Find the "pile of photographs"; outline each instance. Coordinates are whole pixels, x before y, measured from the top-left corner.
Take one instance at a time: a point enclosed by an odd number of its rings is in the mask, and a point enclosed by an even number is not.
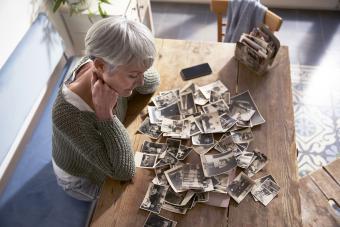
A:
[[[239,41],[237,42],[235,52],[235,56],[239,61],[253,70],[259,74],[263,74],[272,63],[280,47],[280,43],[279,41],[266,25],[263,25],[259,28],[254,28],[250,34],[242,34]]]
[[[152,98],[153,105],[148,106],[148,113],[138,131],[150,137],[153,141],[144,141],[139,151],[135,153],[135,165],[140,168],[153,169],[155,176],[149,186],[140,208],[152,212],[144,226],[154,226],[148,222],[157,218],[157,222],[170,222],[173,227],[176,223],[158,215],[162,209],[181,214],[185,214],[198,202],[220,207],[228,207],[230,196],[239,204],[249,192],[256,201],[260,202],[265,206],[277,195],[280,188],[271,175],[254,180],[254,175],[264,167],[268,162],[266,155],[257,150],[249,150],[249,145],[254,138],[252,127],[265,123],[264,119],[257,108],[249,91],[231,97],[227,87],[219,80],[201,87],[191,83],[183,88],[163,92]],[[237,168],[243,170],[235,177]],[[191,156],[196,156],[196,162],[192,162]]]

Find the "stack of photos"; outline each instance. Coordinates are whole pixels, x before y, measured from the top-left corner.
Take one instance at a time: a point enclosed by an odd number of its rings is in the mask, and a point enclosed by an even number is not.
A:
[[[250,34],[242,34],[239,41],[237,43],[235,50],[235,55],[236,59],[254,71],[259,74],[263,74],[272,63],[280,47],[280,43],[278,39],[274,35],[266,25],[262,25],[262,26],[258,28],[254,28]]]
[[[197,202],[220,207],[228,207],[230,196],[239,204],[251,190],[254,199],[266,205],[278,194],[279,187],[272,178],[254,181],[250,178],[254,176],[269,163],[267,156],[258,150],[250,150],[249,144],[253,142],[255,135],[252,131],[252,127],[265,123],[264,119],[260,113],[248,90],[231,98],[228,88],[220,81],[216,81],[200,87],[192,83],[187,84],[184,88],[165,91],[152,98],[153,105],[147,107],[149,116],[145,117],[138,131],[149,137],[152,141],[144,141],[141,147],[135,154],[136,167],[154,170],[155,176],[150,184],[140,208],[152,212],[144,225],[149,226],[162,222],[167,223],[171,226],[174,222],[157,215],[161,209],[176,213],[185,215],[190,209],[194,208]],[[236,168],[244,170],[235,178]]]

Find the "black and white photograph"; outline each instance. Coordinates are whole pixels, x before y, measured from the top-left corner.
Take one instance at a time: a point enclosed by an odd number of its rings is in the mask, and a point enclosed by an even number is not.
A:
[[[214,144],[214,139],[213,134],[209,133],[205,134],[200,134],[193,136],[192,137],[192,144],[195,145],[210,145]]]
[[[272,199],[277,195],[280,189],[280,188],[275,182],[270,179],[266,179],[264,182],[259,185],[256,185],[254,189],[252,191],[252,195],[265,206],[267,206]]]
[[[248,168],[250,164],[251,164],[254,159],[254,152],[251,152],[245,151],[243,152],[242,152],[236,156],[235,156],[237,161],[237,165],[241,168],[245,168],[244,169]]]
[[[178,101],[178,97],[174,91],[170,91],[165,93],[164,93],[158,96],[153,97],[152,100],[155,105],[158,109],[162,109]]]
[[[166,106],[163,108],[159,109],[160,113],[162,117],[168,117],[173,116],[180,115],[179,106],[179,102],[175,102],[171,104],[167,106]]]
[[[233,154],[233,152],[227,152],[229,153],[224,153],[208,155],[201,155],[201,161],[203,169],[204,175],[206,177],[210,177],[226,173],[235,168],[236,168],[237,164],[236,160]]]
[[[151,212],[150,212],[147,218],[145,224],[144,222],[144,227],[175,227],[177,224],[177,222],[166,218]]]
[[[155,124],[151,124],[149,118],[150,117],[146,117],[145,119],[138,130],[140,132],[148,136],[153,139],[158,139],[161,135],[162,134],[161,127],[159,125]]]
[[[153,184],[163,185],[167,185],[168,183],[168,182],[164,173],[166,170],[170,169],[170,165],[168,164],[157,168],[155,168],[156,181],[152,183],[155,183]]]
[[[192,147],[188,147],[183,145],[180,145],[180,146],[177,153],[176,158],[177,160],[181,160],[181,161],[185,159],[193,149]]]
[[[203,86],[199,87],[199,89],[207,100],[210,100],[210,95],[212,90],[221,94],[229,90],[228,89],[220,80],[218,80],[216,81],[211,83]]]
[[[193,114],[197,112],[195,102],[194,104],[194,100],[193,93],[185,93],[180,95],[180,102],[179,106],[180,112],[182,115]]]
[[[201,133],[201,131],[196,122],[194,117],[189,118],[190,120],[190,136],[197,135],[197,134]]]
[[[166,149],[167,148],[167,144],[163,143],[149,142],[151,141],[144,141],[142,146],[140,152],[150,154],[158,154],[158,155],[163,153]]]
[[[167,190],[168,190],[169,186],[156,185],[152,183],[150,183],[148,187],[148,189],[141,205],[140,206],[141,209],[147,210],[155,213],[159,213],[164,202]]]
[[[203,190],[204,192],[211,191],[214,189],[211,178],[206,178],[204,175],[202,167],[200,164],[185,164],[182,169],[183,175],[182,187],[186,189],[188,189]]]
[[[251,128],[245,128],[245,129],[234,131],[231,132],[231,135],[234,142],[235,143],[239,144],[240,143],[248,143],[252,141],[254,137],[253,136],[253,132],[252,134]]]
[[[234,177],[235,171],[235,169],[225,174],[217,175],[212,177],[212,179],[214,186],[214,190],[221,193],[227,194],[227,188],[232,177]]]
[[[152,154],[148,154],[139,152],[135,152],[135,156],[134,156],[136,167],[143,168],[154,168],[155,165],[157,160],[158,155]]]
[[[240,203],[246,196],[251,190],[255,183],[254,181],[242,172],[240,172],[240,173],[229,185],[227,189],[229,195],[238,203]]]
[[[244,107],[247,109],[251,109],[256,111],[255,112],[253,116],[251,117],[250,122],[251,120],[251,125],[254,126],[259,125],[265,123],[265,120],[260,113],[249,91],[246,91],[242,93],[235,96],[231,97],[231,106],[236,105],[234,106],[239,106],[243,107],[242,104],[244,104],[239,102],[242,101],[246,100],[248,105]],[[232,107],[231,108],[232,110]]]
[[[163,157],[156,163],[154,167],[156,168],[161,167],[167,165],[174,165],[177,161],[177,159],[173,156],[167,152],[163,152],[165,153],[164,157]]]
[[[223,101],[225,100],[219,100],[215,102],[202,106],[204,113],[212,113],[217,112],[219,116],[221,115],[229,112],[229,108],[227,104]]]
[[[246,172],[244,173],[250,177],[254,176],[258,171],[259,171],[267,164],[268,160],[267,156],[260,152],[256,151],[254,151],[254,159],[253,161],[244,172]]]
[[[209,100],[205,98],[205,97],[202,92],[198,89],[194,94],[194,100],[195,104],[202,106],[206,104],[206,102],[207,104]]]
[[[238,120],[230,116],[226,113],[220,116],[220,120],[223,131],[225,132],[227,131],[235,125],[237,121]]]
[[[174,157],[176,157],[178,151],[181,144],[181,140],[174,139],[168,138],[166,141],[167,147],[166,152],[170,154]]]
[[[230,92],[225,92],[221,94],[221,98],[220,99],[224,100],[224,102],[228,105],[232,104],[231,103],[230,96]]]
[[[164,172],[169,184],[176,193],[182,192],[186,190],[185,188],[184,190],[182,185],[183,179],[183,166],[177,166],[175,167],[170,169]]]
[[[176,98],[179,98],[180,92],[180,90],[178,89],[172,89],[174,90],[162,91],[161,90],[160,95],[164,96],[162,95],[168,95],[170,93],[174,94],[178,97]]]
[[[195,122],[201,133],[204,133],[203,125],[202,124],[201,115],[200,115],[196,117],[195,118]]]
[[[174,120],[166,118],[163,118],[161,126],[161,130],[164,134],[164,136],[180,137],[182,132],[183,126],[183,120]]]
[[[188,119],[190,118],[187,118],[182,120],[183,121],[182,132],[180,134],[180,138],[183,139],[188,139],[190,138],[191,126],[191,120]]]
[[[266,175],[260,178],[256,179],[255,180],[255,184],[251,191],[251,194],[254,194],[255,192],[255,188],[260,186],[265,180],[269,179],[275,183],[277,184],[275,180],[272,175]],[[257,197],[253,197],[255,201],[259,201],[255,198]]]
[[[177,193],[170,187],[167,192],[166,196],[165,197],[165,201],[166,203],[178,206],[185,206],[195,194],[196,193],[190,190],[184,192],[178,193]]]
[[[150,123],[153,124],[159,124],[157,125],[161,124],[162,118],[161,113],[157,108],[156,106],[147,106],[149,117]]]
[[[205,133],[219,133],[223,131],[223,130],[218,113],[217,112],[213,112],[211,113],[206,113],[201,115],[201,120],[204,132]]]
[[[215,144],[215,149],[221,153],[228,153],[233,152],[231,153],[236,153],[238,148],[237,144],[235,144],[230,136],[226,134],[224,134],[220,139],[216,145]]]
[[[217,101],[222,98],[221,97],[221,96],[220,92],[212,90],[210,95],[210,99],[209,102],[212,103]]]

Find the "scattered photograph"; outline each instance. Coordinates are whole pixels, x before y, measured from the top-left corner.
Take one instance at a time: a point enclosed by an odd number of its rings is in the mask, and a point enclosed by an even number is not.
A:
[[[227,105],[230,105],[231,103],[230,96],[230,92],[225,92],[221,94],[221,98],[220,99],[224,100]]]
[[[212,113],[217,112],[219,116],[229,112],[229,108],[227,104],[223,101],[225,100],[219,100],[215,102],[210,104],[205,105],[202,107],[205,114],[206,113]]]
[[[191,126],[191,120],[189,120],[188,118],[186,119],[181,120],[183,121],[182,132],[180,134],[180,138],[183,139],[188,139],[190,138]]]
[[[159,154],[163,153],[166,149],[167,148],[167,144],[161,143],[157,143],[148,141],[144,141],[142,146],[140,152],[150,154]]]
[[[201,131],[197,124],[195,120],[195,118],[189,118],[191,119],[190,122],[190,136],[196,135],[200,133],[201,133]]]
[[[151,124],[161,124],[162,118],[161,113],[157,108],[156,106],[147,106],[148,111],[149,115],[149,119]]]
[[[229,116],[227,113],[220,115],[220,121],[223,131],[225,132],[227,131],[235,125],[237,121],[238,120],[234,118]]]
[[[212,103],[218,101],[220,98],[221,100],[221,94],[217,91],[212,90],[210,94],[210,98],[209,102]]]
[[[240,203],[251,190],[255,183],[254,181],[242,172],[240,172],[240,173],[230,184],[227,188],[228,194],[238,203]]]
[[[167,192],[166,196],[165,197],[165,202],[169,204],[179,206],[183,206],[187,205],[187,204],[195,194],[193,191],[189,190],[184,192],[178,193],[177,193],[170,187]]]
[[[161,158],[160,159],[155,165],[154,167],[156,168],[161,167],[167,165],[174,165],[177,161],[177,159],[173,156],[167,152],[163,152],[165,153],[164,157],[163,155],[160,155]]]
[[[178,98],[179,98],[180,92],[180,90],[178,89],[172,89],[174,90],[164,91],[160,92],[160,95],[168,95],[170,93],[174,93],[177,97]]]
[[[161,130],[164,134],[164,136],[167,136],[180,137],[183,129],[183,120],[174,120],[167,118],[163,118],[163,120],[161,126]]]
[[[235,169],[225,174],[217,175],[212,177],[213,184],[214,186],[214,190],[221,193],[227,194],[227,188],[232,179],[233,176],[234,178],[235,170]]]
[[[247,128],[245,129],[244,129],[236,131],[232,131],[231,134],[232,138],[234,142],[235,143],[239,144],[240,143],[249,143],[254,139],[253,134],[251,130],[251,128]]]
[[[238,155],[234,157],[236,157],[237,165],[238,166],[241,168],[245,168],[244,169],[248,168],[250,164],[251,164],[254,159],[254,152],[253,152],[243,151],[245,152],[242,152]]]
[[[155,165],[157,160],[158,155],[152,154],[148,154],[139,152],[135,152],[135,156],[134,156],[136,167],[143,168],[154,168]]]
[[[155,177],[157,180],[155,184],[162,185],[167,185],[168,183],[168,182],[164,173],[165,171],[170,169],[170,165],[169,164],[156,168],[155,169],[155,173],[156,177]]]
[[[159,110],[162,117],[168,117],[173,116],[180,115],[179,106],[179,102],[175,102],[169,105],[164,107],[165,108],[159,109]]]
[[[210,145],[214,144],[214,139],[213,134],[209,133],[205,134],[200,134],[193,136],[192,137],[192,144],[195,145]]]
[[[205,97],[200,90],[196,90],[196,92],[194,94],[194,100],[195,104],[202,106],[206,104],[207,102],[208,104],[209,99],[206,99]]]
[[[200,115],[196,117],[195,118],[195,122],[201,133],[205,132],[204,131],[201,118],[201,115]]]
[[[148,189],[141,205],[140,208],[146,210],[156,213],[159,213],[162,207],[162,205],[164,202],[167,190],[168,190],[169,186],[156,185],[152,183],[150,183],[148,187]]]
[[[168,182],[174,191],[177,193],[182,192],[187,190],[185,188],[184,190],[182,184],[183,180],[183,166],[180,165],[170,169],[164,172]]]
[[[208,155],[201,155],[201,161],[203,169],[204,175],[206,177],[210,177],[226,173],[233,169],[237,167],[237,162],[233,154],[233,152],[227,152],[229,153],[224,153]]]
[[[252,109],[250,110],[255,110],[255,112],[251,118],[250,121],[251,121],[251,125],[254,126],[259,125],[265,123],[265,121],[261,114],[260,113],[249,91],[246,91],[242,93],[232,97],[231,100],[231,104],[230,111],[232,112],[233,107],[237,106],[243,109],[248,109],[246,110]],[[244,102],[245,100],[246,102],[246,103]]]
[[[174,157],[176,157],[178,151],[181,144],[181,140],[174,139],[168,138],[166,141],[167,147],[166,152],[170,154]]]
[[[251,177],[253,176],[259,171],[266,165],[268,161],[267,156],[260,152],[256,151],[254,151],[254,157],[252,162],[245,171],[244,171],[247,176]]]
[[[211,178],[206,178],[204,175],[202,167],[200,164],[185,164],[182,169],[183,175],[182,187],[186,189],[188,189],[203,190],[204,192],[211,191],[214,189]]]
[[[180,95],[180,102],[179,107],[180,113],[184,115],[189,114],[193,114],[197,112],[196,107],[194,102],[194,98],[193,93],[185,93]]]
[[[155,105],[158,109],[162,109],[178,101],[178,97],[174,91],[168,91],[170,92],[162,93],[161,95],[153,97],[152,100]]]
[[[220,139],[216,145],[215,144],[215,149],[220,152],[223,153],[236,153],[238,148],[237,144],[235,144],[230,136],[226,134],[224,134]]]
[[[202,114],[200,118],[201,120],[204,132],[205,133],[219,133],[223,131],[222,125],[221,124],[220,119],[217,112],[214,112],[210,113]]]
[[[277,195],[280,189],[280,188],[275,182],[270,179],[266,179],[266,180],[254,189],[252,191],[254,197],[258,200],[265,206],[267,206],[272,199]]]
[[[146,222],[144,223],[144,227],[175,227],[177,223],[176,221],[172,221],[172,220],[166,218],[151,212],[148,216]]]
[[[192,147],[188,147],[183,145],[180,145],[180,146],[177,153],[176,158],[177,160],[181,160],[181,161],[185,159],[193,149]]]
[[[153,139],[158,139],[161,135],[162,134],[161,127],[156,124],[151,124],[149,118],[150,117],[146,117],[145,119],[138,130],[140,132],[148,136]]]
[[[216,81],[201,87],[199,87],[199,89],[202,93],[204,97],[208,100],[210,100],[210,95],[212,90],[213,91],[217,92],[221,94],[229,90],[228,89],[220,80],[218,80]]]
[[[267,175],[265,176],[264,176],[255,180],[255,186],[252,188],[251,193],[252,194],[256,193],[255,192],[255,188],[259,186],[266,180],[269,179],[275,183],[276,183],[276,182],[272,175]],[[254,197],[253,197],[255,201],[259,201]]]

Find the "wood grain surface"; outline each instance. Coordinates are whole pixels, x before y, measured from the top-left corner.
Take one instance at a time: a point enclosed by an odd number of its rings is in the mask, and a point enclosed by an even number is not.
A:
[[[161,76],[161,84],[155,95],[162,91],[183,87],[187,82],[182,81],[179,73],[182,68],[208,62],[214,74],[191,80],[198,85],[204,85],[219,79],[230,89],[231,95],[235,95],[237,84],[239,92],[249,90],[260,111],[266,120],[266,124],[253,128],[255,139],[252,143],[253,148],[258,148],[269,157],[269,162],[262,172],[254,176],[255,178],[264,173],[272,174],[281,188],[278,196],[266,207],[255,201],[249,195],[238,205],[231,199],[229,209],[215,207],[202,204],[198,204],[185,215],[176,214],[162,210],[160,214],[178,222],[177,226],[215,226],[301,226],[301,215],[300,200],[298,187],[295,137],[289,60],[287,47],[281,47],[277,57],[267,75],[263,76],[258,76],[237,63],[234,57],[235,44],[199,42],[175,40],[156,39],[158,54],[155,65]],[[103,186],[92,221],[92,226],[143,226],[148,214],[147,211],[139,209],[149,184],[154,176],[154,171],[137,168],[133,181],[128,183],[121,183],[108,179]],[[136,132],[146,114],[146,106],[153,95],[144,96],[138,95],[130,101],[125,125],[128,129],[135,151],[139,150],[144,140],[150,140],[149,138]],[[198,156],[194,153],[190,156]]]

